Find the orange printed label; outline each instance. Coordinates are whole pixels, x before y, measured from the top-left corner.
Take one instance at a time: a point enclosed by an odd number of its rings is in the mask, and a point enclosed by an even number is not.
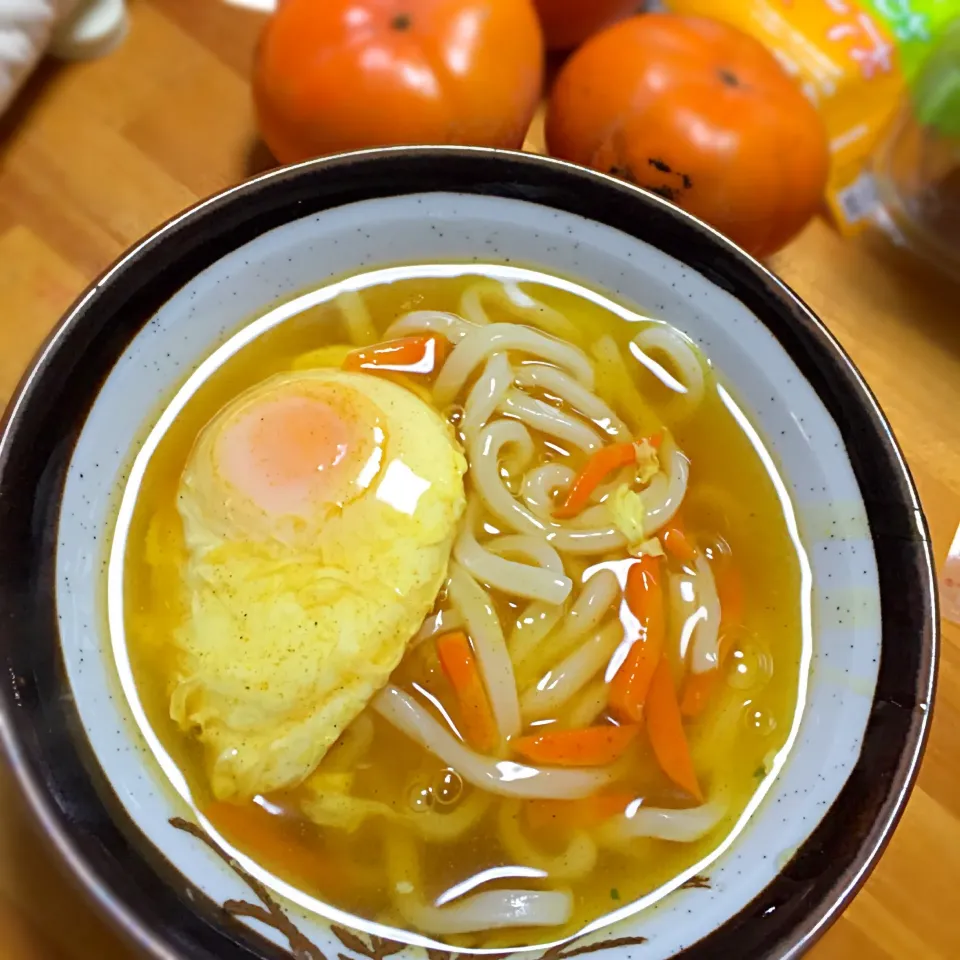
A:
[[[772,51],[822,113],[829,137],[832,160],[826,203],[843,233],[858,232],[875,204],[872,179],[868,169],[869,159],[898,105],[905,86],[895,40],[884,25],[853,0],[670,0],[668,7],[676,13],[700,15],[722,20],[757,38]]]

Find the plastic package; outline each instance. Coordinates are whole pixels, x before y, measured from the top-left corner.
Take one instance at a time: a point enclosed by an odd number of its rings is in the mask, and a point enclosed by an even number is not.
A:
[[[960,0],[668,0],[671,11],[719,18],[752,35],[769,47],[821,111],[831,144],[831,170],[825,201],[839,229],[846,234],[855,234],[871,223],[878,204],[877,187],[871,169],[873,157],[898,110],[909,83],[936,38],[953,18],[960,15]]]
[[[895,240],[960,278],[960,20],[956,20],[944,34],[933,51],[919,67],[910,94],[875,158],[873,170],[879,205],[873,217]]]

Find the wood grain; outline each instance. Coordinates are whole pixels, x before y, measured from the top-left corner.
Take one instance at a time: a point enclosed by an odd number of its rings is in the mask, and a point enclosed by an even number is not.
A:
[[[0,399],[6,400],[38,344],[85,284],[144,233],[194,200],[262,169],[266,160],[255,135],[246,75],[261,19],[210,0],[131,0],[132,27],[128,41],[108,58],[90,63],[43,67],[0,125],[0,288],[3,292],[3,322],[0,328]],[[828,324],[858,364],[890,418],[918,484],[931,527],[938,560],[943,560],[960,514],[960,291],[919,264],[910,262],[876,242],[844,242],[824,223],[816,220],[772,265]],[[861,894],[812,953],[816,960],[960,957],[956,884],[960,869],[960,627],[945,626],[938,701],[931,740],[918,787],[885,857]],[[97,960],[130,956],[66,881],[26,819],[3,771],[0,780],[0,950],[9,960]],[[536,150],[543,142],[536,124],[527,145]]]

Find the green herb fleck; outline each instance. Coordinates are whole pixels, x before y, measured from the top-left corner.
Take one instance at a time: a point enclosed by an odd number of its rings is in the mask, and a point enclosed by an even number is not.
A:
[[[753,776],[757,779],[763,779],[766,775],[766,769],[764,765],[760,765],[754,772]]]
[[[619,892],[616,888],[612,888],[610,892],[611,899],[618,901],[620,900],[620,896]]]

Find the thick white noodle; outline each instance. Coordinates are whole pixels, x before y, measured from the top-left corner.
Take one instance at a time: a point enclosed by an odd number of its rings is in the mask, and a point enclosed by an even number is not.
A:
[[[501,796],[546,799],[577,799],[591,795],[609,783],[614,775],[612,769],[540,768],[480,755],[458,740],[410,696],[395,686],[388,685],[370,701],[374,709],[395,727],[457,771],[464,780],[479,788]]]
[[[384,339],[418,334],[435,333],[445,337],[452,344],[456,344],[465,337],[472,327],[470,323],[455,314],[441,311],[424,310],[411,312],[401,317],[388,327],[384,335]]]
[[[661,461],[667,460],[666,470],[656,475],[642,493],[642,501],[644,508],[644,532],[650,537],[673,519],[679,509],[686,494],[689,476],[689,460],[670,439],[664,442],[665,449],[661,454]]]
[[[593,422],[609,436],[618,440],[628,440],[631,434],[626,426],[606,403],[592,391],[588,390],[562,370],[554,366],[537,362],[529,362],[520,364],[515,373],[516,384],[527,389],[538,389],[558,398],[582,415]]]
[[[576,522],[567,525],[557,524],[539,518],[517,499],[506,486],[501,475],[501,455],[504,448],[510,447],[517,453],[512,459],[517,468],[522,469],[534,456],[534,446],[527,428],[519,422],[505,419],[494,421],[481,430],[468,449],[470,472],[476,491],[489,510],[500,521],[516,532],[543,536],[557,551],[584,554],[602,553],[623,548],[627,541],[603,512],[608,521],[594,528],[580,528]]]
[[[705,614],[696,625],[690,655],[690,666],[693,673],[703,673],[719,667],[719,630],[721,610],[714,577],[709,564],[703,556],[697,556],[695,561],[696,577],[695,586],[699,603]]]
[[[446,936],[514,927],[561,926],[569,921],[573,908],[572,894],[565,891],[538,891],[514,889],[503,889],[486,891],[467,896],[441,908],[408,898],[397,897],[398,909],[408,923],[420,931],[437,936]]]
[[[468,517],[455,543],[454,554],[456,560],[478,580],[505,593],[533,600],[540,599],[553,604],[562,604],[572,591],[572,580],[564,574],[563,565],[558,553],[543,539],[527,535],[516,535],[497,538],[482,545],[477,541],[472,529],[472,518]],[[505,558],[504,554],[525,556],[535,563],[524,563]]]
[[[690,416],[700,405],[704,397],[705,377],[703,365],[689,342],[678,332],[663,324],[656,324],[642,331],[632,340],[631,353],[670,387],[672,379],[679,384],[683,392],[677,391],[673,407],[675,415]],[[665,369],[656,362],[656,354],[665,355],[670,358],[672,370],[666,370],[667,377],[663,377],[655,368]],[[643,354],[643,359],[637,356],[637,349]],[[679,378],[673,375],[679,372]]]
[[[567,657],[544,675],[535,686],[527,690],[521,698],[521,710],[525,721],[557,715],[565,704],[580,690],[607,664],[623,638],[623,628],[619,620],[614,620],[593,634]]]
[[[568,922],[572,913],[572,895],[567,891],[490,890],[469,894],[470,885],[458,885],[440,896],[434,904],[425,904],[418,851],[413,839],[403,831],[389,831],[384,843],[388,884],[395,905],[405,922],[415,929],[437,936],[446,936],[519,926],[557,926]]]
[[[482,281],[466,289],[461,299],[460,308],[463,315],[476,324],[490,324],[490,318],[483,305],[484,300],[494,301],[507,312],[529,325],[536,327],[558,338],[579,342],[581,338],[581,331],[575,324],[557,310],[531,297],[514,281]]]
[[[486,549],[500,557],[507,557],[516,555],[525,556],[534,561],[543,568],[559,574],[563,573],[563,562],[555,549],[543,540],[533,536],[525,535],[503,535],[494,538],[487,542]]]
[[[345,794],[311,790],[307,785],[308,795],[300,804],[301,809],[311,821],[321,826],[355,833],[369,818],[379,818],[411,827],[426,843],[450,843],[465,834],[482,820],[489,808],[492,798],[487,792],[475,790],[452,810],[429,809],[420,811],[402,811],[384,802]]]
[[[647,837],[677,842],[693,842],[703,837],[715,828],[723,818],[727,810],[726,803],[714,800],[697,807],[682,809],[650,808],[639,805],[631,804],[626,813],[615,816],[606,822],[600,829],[601,840],[606,845],[614,847],[632,839]]]
[[[554,628],[564,614],[564,607],[536,600],[525,608],[517,620],[517,624],[507,640],[508,650],[515,667],[525,661]]]
[[[603,440],[587,423],[543,401],[529,396],[520,390],[511,388],[506,393],[498,407],[500,412],[517,419],[545,435],[557,438],[582,450],[587,453],[591,453],[603,446]]]
[[[502,846],[513,862],[540,870],[552,879],[563,880],[580,880],[592,871],[597,862],[597,847],[587,832],[581,829],[574,832],[564,850],[557,854],[546,854],[525,836],[521,822],[522,812],[521,801],[501,801],[498,817],[499,836]]]
[[[482,429],[468,448],[470,474],[478,494],[496,518],[518,532],[534,534],[546,534],[547,524],[539,520],[516,500],[503,481],[500,466],[504,449],[508,447],[515,453],[511,461],[521,469],[533,459],[534,445],[527,428],[517,421],[496,420]]]
[[[614,604],[620,594],[620,587],[616,575],[610,569],[602,569],[593,574],[586,582],[580,592],[562,629],[565,637],[569,640],[576,640],[595,629],[609,612],[614,611]]]
[[[499,619],[489,595],[462,566],[454,562],[451,566],[448,587],[448,600],[460,613],[465,623],[477,657],[493,713],[502,739],[508,739],[520,733],[521,719],[512,662],[508,654]]]
[[[360,294],[355,291],[345,291],[337,297],[336,303],[340,308],[342,314],[347,335],[353,345],[358,346],[365,346],[373,343],[380,339],[366,306]]]
[[[463,620],[458,611],[448,608],[431,615],[425,619],[420,629],[411,641],[410,646],[415,646],[423,641],[438,635],[458,628],[463,625]]]
[[[591,347],[591,352],[596,362],[597,392],[607,401],[615,405],[634,432],[635,437],[641,436],[643,432],[656,429],[659,421],[637,388],[617,343],[610,335],[606,334],[597,340]]]
[[[592,363],[580,349],[527,327],[509,323],[495,323],[471,330],[453,350],[437,377],[434,387],[435,403],[442,408],[454,400],[478,366],[494,353],[515,350],[556,364],[567,370],[587,389],[594,389],[594,371]]]
[[[460,301],[460,313],[472,323],[478,326],[486,326],[492,323],[489,316],[483,305],[483,300],[487,298],[497,296],[498,289],[502,291],[502,286],[497,282],[481,281],[471,286],[464,291]]]
[[[468,444],[475,438],[477,431],[484,427],[510,390],[514,380],[514,372],[505,353],[496,353],[489,358],[483,371],[469,393],[464,408],[464,414],[460,426]]]
[[[599,716],[607,709],[609,701],[609,684],[602,679],[598,679],[587,685],[574,699],[564,719],[566,726],[573,729],[579,729],[593,725]]]
[[[543,670],[549,664],[555,663],[567,655],[583,636],[596,629],[608,614],[615,611],[614,603],[619,598],[620,588],[616,576],[611,570],[603,569],[591,576],[579,593],[568,615],[556,633],[550,637],[545,656],[537,656],[539,644],[527,643],[521,647],[508,644],[515,667],[527,666],[521,673],[529,677],[530,670]]]
[[[549,542],[560,552],[588,555],[609,552],[619,550],[626,546],[626,540],[622,533],[613,526],[606,526],[589,529],[580,527],[575,521],[571,526],[557,529],[548,535]]]
[[[521,498],[535,515],[545,521],[549,521],[557,504],[556,498],[564,494],[577,475],[574,469],[562,463],[548,463],[533,468],[525,474],[520,493]]]

